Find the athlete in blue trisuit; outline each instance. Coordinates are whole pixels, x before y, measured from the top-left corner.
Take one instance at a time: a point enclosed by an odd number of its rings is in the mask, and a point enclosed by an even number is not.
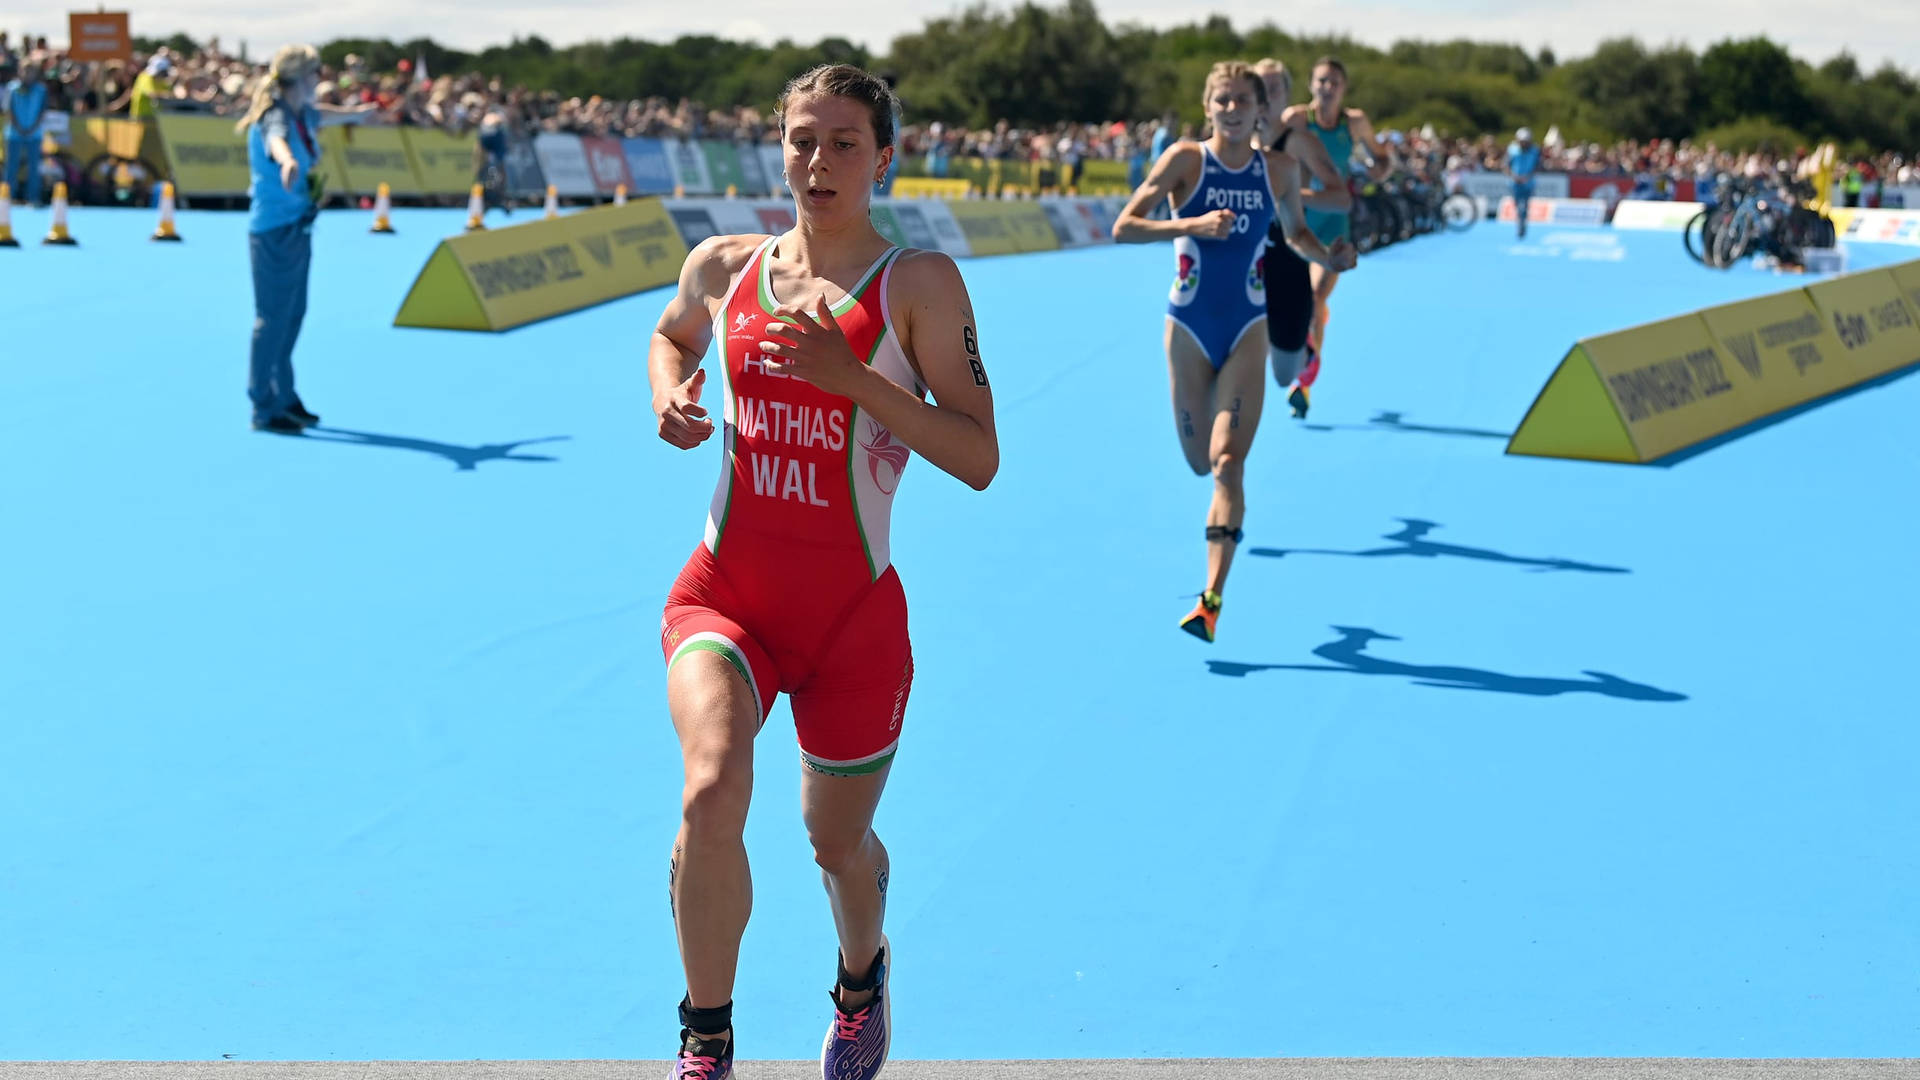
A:
[[[1253,142],[1266,113],[1266,86],[1248,65],[1235,61],[1213,65],[1202,98],[1213,131],[1205,143],[1182,141],[1168,147],[1117,219],[1112,232],[1117,242],[1174,241],[1177,265],[1165,329],[1174,418],[1182,452],[1195,475],[1214,475],[1213,495],[1206,522],[1208,577],[1198,605],[1180,624],[1188,633],[1213,642],[1226,579],[1244,516],[1243,469],[1264,405],[1266,340],[1265,257],[1269,223],[1278,215],[1287,241],[1309,260],[1338,270],[1354,266],[1352,246],[1337,242],[1331,250],[1308,229],[1299,191],[1300,162],[1283,152],[1257,151]],[[1163,201],[1173,209],[1171,220],[1152,220],[1149,215]]]
[[[1507,147],[1505,161],[1505,172],[1512,181],[1512,196],[1515,204],[1518,235],[1522,239],[1526,234],[1530,200],[1533,193],[1534,177],[1540,165],[1541,149],[1533,143],[1531,130],[1525,126],[1517,130],[1515,141]]]

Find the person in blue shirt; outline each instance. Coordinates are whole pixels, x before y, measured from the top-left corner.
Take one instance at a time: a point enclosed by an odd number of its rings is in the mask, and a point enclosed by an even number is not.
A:
[[[295,391],[291,355],[306,311],[312,228],[325,185],[317,168],[320,162],[319,128],[353,121],[378,107],[372,103],[351,109],[316,106],[313,99],[322,61],[311,45],[290,45],[278,51],[237,130],[247,137],[250,168],[250,248],[256,312],[253,329],[249,386],[254,429],[292,435],[319,423],[319,417],[308,410]]]
[[[21,66],[19,77],[6,85],[5,148],[5,176],[0,177],[16,193],[24,192],[28,203],[41,202],[43,182],[41,169],[43,126],[48,91],[37,62],[29,61]],[[27,175],[25,185],[14,183],[17,175],[23,169]]]
[[[1518,235],[1521,239],[1526,235],[1528,214],[1534,183],[1534,177],[1539,167],[1542,151],[1533,143],[1531,129],[1523,127],[1517,130],[1515,141],[1507,147],[1505,171],[1512,181],[1512,196],[1515,203]]]
[[[1157,162],[1164,156],[1166,150],[1178,137],[1175,114],[1169,110],[1163,116],[1153,136],[1149,150],[1151,160]]]

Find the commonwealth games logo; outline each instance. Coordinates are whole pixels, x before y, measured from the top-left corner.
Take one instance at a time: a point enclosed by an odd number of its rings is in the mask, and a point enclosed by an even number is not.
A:
[[[1761,366],[1756,337],[1752,331],[1728,335],[1723,342],[1735,356],[1741,367],[1754,379],[1761,379]]]
[[[1185,292],[1197,289],[1200,279],[1198,263],[1197,259],[1191,254],[1183,253],[1178,256],[1178,269],[1176,286],[1179,291]]]

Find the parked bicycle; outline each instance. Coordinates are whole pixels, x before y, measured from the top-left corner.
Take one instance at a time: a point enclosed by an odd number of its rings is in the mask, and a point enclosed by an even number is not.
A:
[[[1766,254],[1789,266],[1803,266],[1805,249],[1832,247],[1836,238],[1832,220],[1807,206],[1814,194],[1811,186],[1803,181],[1793,181],[1782,190],[1760,179],[1722,176],[1716,186],[1722,200],[1694,215],[1683,231],[1683,246],[1695,260],[1713,268],[1727,269],[1751,255]]]

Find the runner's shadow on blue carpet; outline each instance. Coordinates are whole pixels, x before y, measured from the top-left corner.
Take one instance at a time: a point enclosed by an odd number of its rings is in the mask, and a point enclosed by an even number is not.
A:
[[[1334,626],[1341,638],[1315,648],[1313,654],[1331,663],[1327,665],[1287,664],[1252,664],[1215,660],[1207,661],[1212,674],[1238,678],[1262,671],[1325,672],[1407,678],[1420,686],[1481,691],[1543,697],[1585,692],[1636,701],[1675,702],[1688,700],[1686,695],[1625,680],[1603,672],[1583,671],[1587,679],[1518,676],[1460,666],[1411,664],[1368,655],[1366,651],[1373,642],[1402,640],[1367,628]]]
[[[1588,563],[1568,559],[1515,556],[1492,550],[1426,540],[1427,535],[1442,526],[1438,523],[1421,519],[1395,518],[1404,524],[1397,532],[1385,535],[1383,539],[1393,542],[1394,546],[1351,551],[1255,547],[1248,549],[1250,554],[1263,557],[1280,558],[1292,555],[1325,555],[1361,558],[1405,557],[1428,558],[1451,557],[1524,566],[1536,572],[1567,571],[1615,574],[1631,573],[1628,569]]]
[[[571,436],[557,436],[495,444],[485,444],[471,447],[428,440],[316,426],[304,433],[304,438],[311,441],[330,442],[422,452],[441,456],[454,463],[459,471],[473,471],[480,463],[489,461],[554,462],[557,458],[542,455],[513,453],[520,447],[542,443],[567,440]]]
[[[1318,432],[1355,431],[1395,431],[1405,433],[1508,440],[1513,433],[1464,427],[1421,424],[1406,422],[1404,413],[1395,411],[1380,411],[1365,424],[1331,424],[1301,423],[1303,429]]]

